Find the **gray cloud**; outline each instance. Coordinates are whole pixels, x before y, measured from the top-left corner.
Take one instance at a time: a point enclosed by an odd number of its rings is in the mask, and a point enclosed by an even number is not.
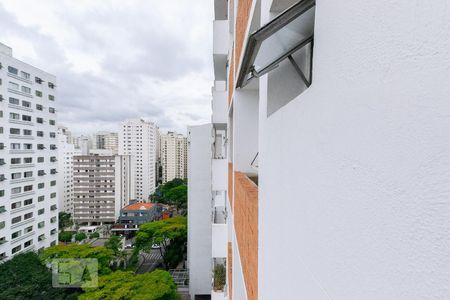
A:
[[[210,88],[212,81],[211,59],[213,10],[211,1],[152,1],[133,0],[125,3],[113,0],[100,2],[68,1],[44,2],[0,0],[0,41],[12,47],[16,57],[56,75],[58,79],[58,104],[59,122],[68,126],[75,132],[92,132],[96,130],[115,130],[120,122],[127,118],[143,117],[156,122],[162,129],[184,131],[187,124],[209,122]],[[49,13],[47,17],[36,12],[36,17],[22,9],[21,5],[43,7],[43,13]],[[27,43],[33,47],[24,47]]]

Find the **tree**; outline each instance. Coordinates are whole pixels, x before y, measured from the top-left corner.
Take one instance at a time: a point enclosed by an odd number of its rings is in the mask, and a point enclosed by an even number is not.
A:
[[[77,241],[81,241],[87,238],[87,236],[84,232],[80,232],[80,233],[75,234],[75,240]]]
[[[52,276],[51,271],[42,265],[36,253],[32,252],[20,254],[15,256],[10,260],[2,264],[0,268],[0,299],[22,300],[35,299],[66,299],[65,289],[55,288],[52,287]]]
[[[112,251],[114,256],[118,257],[122,248],[122,244],[121,237],[116,235],[113,235],[105,242],[104,247]]]
[[[177,209],[181,208],[186,209],[187,207],[187,186],[185,185],[180,185],[170,189],[164,194],[166,199],[170,200],[169,201],[172,205],[176,205]]]
[[[97,232],[92,232],[94,233],[91,233],[89,237],[90,239],[99,238],[100,236],[101,235]]]
[[[70,244],[66,245],[58,245],[50,247],[44,250],[41,255],[41,259],[44,263],[48,263],[51,259],[56,258],[96,258],[98,261],[98,269],[100,275],[105,274],[109,274],[111,271],[110,267],[110,263],[113,259],[113,255],[112,251],[103,247],[93,247],[89,245],[85,244]]]
[[[58,237],[59,241],[67,243],[67,242],[71,242],[72,240],[73,232],[69,231],[63,231],[59,233]]]
[[[64,230],[64,229],[73,225],[73,220],[72,222],[71,214],[69,213],[63,212],[59,212],[59,223],[58,225],[60,230]]]
[[[145,223],[141,225],[136,236],[136,251],[142,250],[147,251],[151,249],[152,244],[156,243],[160,245],[160,252],[164,262],[166,269],[176,266],[183,258],[185,250],[185,246],[187,239],[187,217],[176,217],[164,220]]]
[[[171,299],[179,299],[177,292],[177,288],[171,276],[168,272],[161,270],[152,271],[154,272],[137,275],[132,272],[118,271],[111,273],[111,274],[99,277],[97,288],[87,288],[83,290],[86,292],[78,297],[79,300],[122,299],[156,300]]]

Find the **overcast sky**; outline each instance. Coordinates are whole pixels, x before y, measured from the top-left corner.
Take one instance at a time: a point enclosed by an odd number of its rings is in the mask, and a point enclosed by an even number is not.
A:
[[[185,134],[187,125],[204,123],[210,121],[210,92],[213,81],[212,58],[212,34],[213,0],[70,0],[0,0],[0,42],[13,48],[13,56],[57,76],[58,104],[58,122],[76,133],[90,133],[100,130],[117,130],[118,123],[127,118],[142,117],[155,122],[164,130],[176,130]]]

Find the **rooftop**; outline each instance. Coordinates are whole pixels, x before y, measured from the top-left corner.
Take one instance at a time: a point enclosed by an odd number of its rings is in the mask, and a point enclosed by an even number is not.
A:
[[[151,208],[156,204],[153,203],[135,203],[124,207],[123,210],[147,210]]]

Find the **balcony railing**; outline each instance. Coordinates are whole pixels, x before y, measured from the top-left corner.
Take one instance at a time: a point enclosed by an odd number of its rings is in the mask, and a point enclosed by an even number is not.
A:
[[[220,206],[218,207],[214,207],[213,210],[213,220],[214,224],[226,224],[227,214],[226,209],[224,206]]]

